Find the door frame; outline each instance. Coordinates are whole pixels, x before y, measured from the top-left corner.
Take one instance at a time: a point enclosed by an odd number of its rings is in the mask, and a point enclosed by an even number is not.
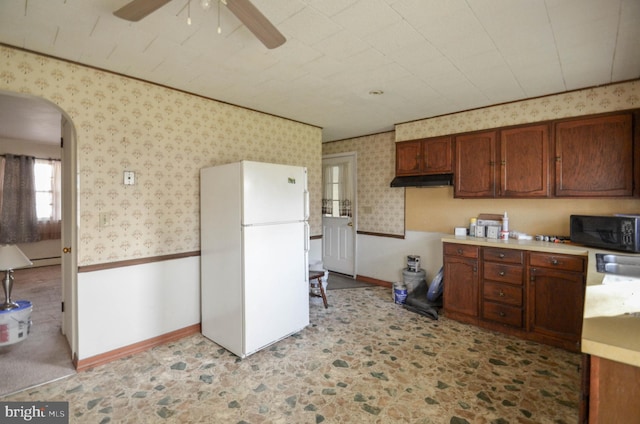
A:
[[[351,219],[353,224],[352,239],[353,253],[352,251],[353,265],[353,278],[355,278],[357,274],[357,263],[358,265],[357,254],[358,250],[357,245],[357,230],[358,226],[357,221],[358,214],[357,213],[358,208],[357,201],[357,152],[354,151],[340,153],[323,155],[321,169],[322,189],[324,194],[324,168],[325,160],[345,158],[352,163],[351,164],[352,198],[353,213]],[[324,257],[324,246],[325,240],[323,236],[322,243],[322,257]],[[324,216],[321,217],[324,221]]]

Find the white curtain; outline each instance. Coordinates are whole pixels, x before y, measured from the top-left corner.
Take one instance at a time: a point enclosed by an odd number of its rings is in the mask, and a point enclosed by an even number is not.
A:
[[[61,187],[62,184],[61,179],[61,160],[52,160],[53,171],[52,182],[53,201],[52,206],[53,206],[52,219],[54,221],[60,222],[62,218],[61,211],[61,204],[62,200]]]

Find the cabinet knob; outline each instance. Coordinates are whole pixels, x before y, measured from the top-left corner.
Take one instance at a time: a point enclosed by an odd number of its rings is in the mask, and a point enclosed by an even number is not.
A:
[[[499,314],[500,317],[505,317],[506,315],[504,312],[500,311]]]
[[[501,289],[499,292],[499,296],[502,297],[504,297],[504,293]]]
[[[462,249],[457,249],[457,254],[461,255],[463,253]]]
[[[551,263],[551,264],[556,265],[560,264],[559,263],[559,262],[556,258],[552,258]]]
[[[505,276],[505,271],[500,271],[499,274],[501,276]]]
[[[504,253],[500,253],[499,256],[502,260],[505,256]]]

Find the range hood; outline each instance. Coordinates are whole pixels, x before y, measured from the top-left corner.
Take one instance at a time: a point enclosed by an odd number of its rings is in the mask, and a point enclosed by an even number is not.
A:
[[[395,177],[390,184],[390,187],[440,187],[453,185],[453,174],[448,174],[429,175],[413,176],[405,176]]]

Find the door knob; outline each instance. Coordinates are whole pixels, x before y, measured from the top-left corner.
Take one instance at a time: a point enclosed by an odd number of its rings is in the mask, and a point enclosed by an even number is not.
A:
[[[66,253],[64,254],[69,253],[71,252],[71,247],[65,247],[62,249],[63,253]]]
[[[350,221],[347,225],[351,227],[353,226],[353,223],[351,222]]]

